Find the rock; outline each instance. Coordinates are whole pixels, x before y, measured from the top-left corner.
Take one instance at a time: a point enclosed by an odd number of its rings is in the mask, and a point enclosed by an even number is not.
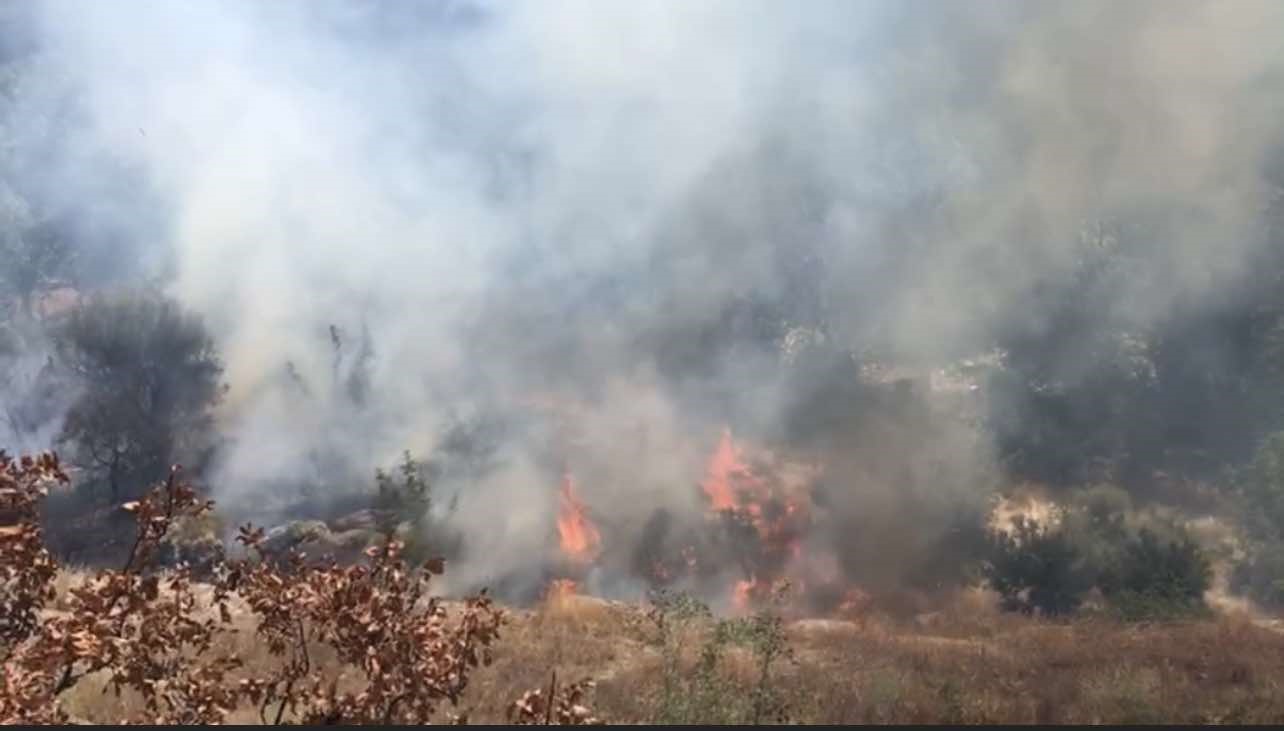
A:
[[[330,530],[335,533],[342,533],[354,530],[376,531],[390,519],[391,514],[386,511],[371,509],[366,509],[353,512],[331,521],[328,524]]]
[[[191,538],[166,540],[157,548],[156,561],[161,566],[170,567],[186,563],[197,577],[208,576],[225,558],[224,545],[213,535],[204,535]]]
[[[313,559],[326,559],[331,558],[340,564],[352,564],[361,560],[367,547],[377,542],[379,535],[376,531],[357,528],[340,532],[328,532],[314,537],[299,545],[298,549]]]
[[[260,546],[261,551],[267,556],[280,556],[306,542],[318,540],[323,540],[330,535],[330,531],[324,522],[313,520],[298,520],[274,527],[268,531]]]

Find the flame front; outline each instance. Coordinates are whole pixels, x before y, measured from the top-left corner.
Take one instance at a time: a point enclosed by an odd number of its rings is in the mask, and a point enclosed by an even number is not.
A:
[[[733,509],[736,505],[735,493],[732,486],[733,476],[744,471],[729,428],[726,428],[709,462],[703,488],[709,499],[711,509],[717,511]]]
[[[753,468],[745,461],[729,427],[724,427],[722,436],[708,462],[706,477],[702,485],[712,515],[728,518],[753,530],[757,540],[741,546],[742,555],[747,561],[748,578],[738,581],[732,588],[732,605],[741,611],[766,598],[778,581],[788,578],[799,584],[801,577],[792,576],[796,567],[790,566],[802,556],[801,538],[810,522],[807,494],[781,480],[769,463]]]
[[[560,507],[557,523],[561,550],[569,557],[579,560],[587,560],[591,559],[601,540],[598,530],[588,517],[585,507],[577,498],[573,476],[568,471],[563,478],[560,494]]]

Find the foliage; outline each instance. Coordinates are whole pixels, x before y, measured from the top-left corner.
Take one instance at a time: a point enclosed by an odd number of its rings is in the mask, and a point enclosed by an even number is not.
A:
[[[1149,528],[1144,527],[1125,541],[1119,562],[1103,570],[1099,584],[1108,601],[1128,619],[1177,616],[1207,611],[1203,597],[1211,582],[1211,565],[1200,548],[1189,536],[1165,539]]]
[[[0,259],[6,263],[0,270],[0,296],[16,298],[26,316],[37,316],[34,305],[38,292],[49,286],[68,282],[73,279],[77,253],[65,237],[58,234],[55,220],[45,211],[13,188],[10,180],[0,179],[0,219],[4,224],[0,240]]]
[[[6,650],[5,690],[0,707],[0,718],[7,722],[66,722],[57,698],[89,674],[106,672],[109,686],[117,692],[130,687],[144,698],[148,721],[156,723],[208,723],[222,720],[240,692],[225,676],[239,664],[235,657],[204,658],[199,664],[191,659],[209,649],[217,635],[227,631],[227,593],[216,587],[211,601],[223,619],[201,617],[196,611],[200,603],[189,573],[182,567],[165,577],[143,570],[175,518],[185,514],[200,514],[211,507],[179,480],[175,469],[166,483],[143,498],[123,507],[135,516],[137,530],[129,557],[123,569],[102,571],[70,592],[68,611],[55,614],[43,613],[20,634],[11,638]],[[20,546],[6,543],[0,561],[11,583],[24,585],[47,600],[54,574],[46,568],[33,576],[24,561],[32,555],[31,537],[38,535],[35,505],[41,494],[34,484],[38,473],[20,472],[11,489],[22,509],[12,530],[28,538]],[[56,457],[43,457],[44,471],[58,474]],[[6,615],[15,608],[4,606]]]
[[[0,452],[0,534],[0,550],[5,559],[0,565],[0,646],[6,664],[15,647],[30,637],[39,625],[40,613],[52,596],[51,584],[58,567],[44,547],[38,517],[38,501],[45,493],[50,483],[68,483],[68,479],[54,455],[16,460]]]
[[[58,360],[85,388],[67,413],[61,439],[74,447],[81,463],[106,480],[113,499],[125,498],[162,477],[167,466],[176,460],[198,457],[207,444],[211,422],[210,409],[222,395],[219,379],[223,369],[212,341],[200,319],[182,310],[178,304],[155,293],[96,296],[76,309],[57,332]]]
[[[527,692],[508,708],[508,722],[513,725],[603,725],[603,721],[595,716],[583,702],[588,693],[594,686],[592,679],[585,679],[561,688],[558,687],[556,673],[551,676],[549,690],[535,689]]]
[[[422,466],[406,451],[397,470],[400,475],[400,481],[381,468],[376,470],[376,509],[384,512],[387,516],[380,528],[386,533],[391,534],[395,529],[396,524],[405,521],[419,522],[425,519],[432,506],[431,491]]]
[[[1264,606],[1273,609],[1284,608],[1284,544],[1276,542],[1259,542],[1252,547],[1244,558],[1235,565],[1230,580],[1230,588],[1234,591],[1247,596]]]
[[[1005,609],[1056,615],[1076,610],[1089,589],[1097,588],[1112,607],[1129,620],[1206,612],[1203,596],[1211,581],[1211,563],[1202,548],[1182,529],[1134,514],[1128,494],[1113,486],[1099,485],[1073,493],[1061,510],[1055,526],[1042,526],[1030,519],[1019,518],[1011,531],[996,535],[992,559],[987,568],[987,578],[1002,597]]]
[[[1000,594],[1003,607],[1008,610],[1055,616],[1073,612],[1081,604],[1084,593],[1092,587],[1094,577],[1082,553],[1063,531],[1042,526],[1035,520],[1020,515],[1014,521],[1011,531],[998,532],[993,538],[990,560],[985,565],[984,574],[994,589]]]
[[[786,719],[788,707],[784,693],[775,682],[774,670],[781,660],[794,661],[794,655],[786,640],[781,617],[765,609],[749,617],[713,619],[708,606],[684,593],[661,591],[655,593],[647,617],[657,631],[654,640],[660,647],[662,662],[662,686],[653,724],[758,724]],[[748,648],[754,659],[756,678],[747,693],[720,670],[728,649],[733,647]],[[682,654],[692,637],[703,629],[707,630],[693,667],[687,667]]]
[[[1232,475],[1242,510],[1239,520],[1249,538],[1244,557],[1235,565],[1231,578],[1231,588],[1270,608],[1284,607],[1284,431],[1278,431],[1266,436],[1258,445],[1250,462]]]
[[[219,565],[214,583],[202,587],[183,564],[163,574],[153,570],[152,561],[176,521],[199,517],[213,508],[172,470],[166,482],[124,507],[135,519],[136,533],[129,557],[122,569],[101,571],[70,590],[66,611],[47,610],[58,568],[42,545],[38,506],[49,482],[68,482],[55,455],[16,460],[0,455],[0,623],[4,667],[0,690],[0,723],[69,722],[60,697],[91,674],[105,674],[109,691],[132,690],[144,700],[142,715],[125,721],[168,724],[221,723],[238,704],[254,703],[264,721],[279,723],[428,723],[446,701],[454,705],[468,686],[472,670],[488,662],[504,616],[484,594],[469,600],[453,623],[441,602],[426,593],[430,576],[445,569],[440,560],[411,568],[401,558],[401,545],[393,540],[368,550],[369,564],[350,566],[305,566],[301,555],[293,555],[290,570],[279,571],[272,562],[247,560]],[[257,624],[255,632],[278,662],[275,668],[245,668],[237,654],[214,652],[218,639],[238,631],[233,622],[234,601],[248,607]],[[339,690],[337,678],[325,675],[312,659],[322,644],[364,681],[359,690]],[[585,686],[576,684],[555,700],[558,718],[592,719],[580,702]],[[245,525],[238,538],[252,550],[263,541],[263,531]],[[527,707],[536,708],[532,695],[526,694]]]
[[[468,685],[470,670],[491,661],[490,646],[497,637],[503,615],[485,595],[468,600],[459,623],[448,624],[446,611],[437,599],[426,596],[429,575],[440,574],[445,566],[438,560],[413,569],[400,560],[401,544],[391,541],[367,551],[371,564],[351,566],[305,566],[297,555],[293,571],[279,572],[267,561],[235,565],[228,574],[227,584],[246,600],[259,622],[257,633],[282,663],[275,675],[242,682],[242,689],[266,722],[270,707],[275,706],[274,722],[280,722],[286,710],[304,724],[418,724],[430,722],[442,701],[457,702]],[[334,681],[314,667],[311,659],[316,643],[329,645],[342,662],[358,670],[366,682],[361,692],[339,692]],[[246,525],[237,538],[252,549],[262,541],[264,533]]]
[[[376,488],[375,505],[379,531],[388,536],[396,535],[406,546],[407,555],[413,559],[424,560],[431,556],[452,555],[458,548],[458,538],[450,533],[445,520],[434,518],[432,489],[429,467],[412,457],[411,452],[405,451],[395,476],[381,469],[376,469]],[[452,512],[456,504],[452,502],[449,508]]]
[[[1249,464],[1236,481],[1245,508],[1243,522],[1250,535],[1263,540],[1276,540],[1284,538],[1284,430],[1270,434],[1260,442]]]
[[[1226,465],[1242,462],[1263,434],[1284,425],[1284,405],[1277,386],[1284,367],[1284,302],[1278,293],[1284,263],[1278,243],[1261,249],[1236,285],[1194,301],[1171,301],[1154,266],[1167,237],[1142,215],[1090,227],[1072,265],[1034,286],[1022,308],[1014,309],[996,331],[997,346],[1005,353],[1005,366],[989,386],[989,419],[1002,457],[1014,475],[1061,487],[1109,477],[1133,492],[1149,487],[1156,470],[1208,478]],[[1155,296],[1170,302],[1162,317],[1142,313]],[[1272,202],[1275,225],[1279,220],[1279,198]]]

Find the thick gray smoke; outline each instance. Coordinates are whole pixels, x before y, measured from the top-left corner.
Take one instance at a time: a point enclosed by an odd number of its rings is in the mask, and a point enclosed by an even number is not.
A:
[[[525,2],[48,1],[31,20],[51,85],[73,90],[82,108],[74,163],[58,168],[55,182],[70,195],[97,197],[134,242],[172,267],[174,295],[206,317],[223,352],[231,391],[219,417],[227,443],[210,478],[223,505],[245,517],[288,509],[292,484],[362,481],[405,449],[429,455],[453,425],[538,402],[573,411],[578,437],[508,423],[492,467],[460,487],[458,517],[474,541],[464,581],[538,564],[550,546],[558,466],[543,461],[578,438],[576,470],[585,499],[616,536],[634,535],[653,509],[698,510],[694,488],[722,422],[752,434],[778,434],[799,387],[779,377],[783,323],[824,330],[835,346],[921,364],[973,353],[1004,328],[1041,326],[1029,294],[1073,268],[1094,225],[1116,221],[1147,242],[1152,276],[1120,292],[1116,306],[1141,323],[1232,282],[1259,243],[1260,162],[1279,140],[1284,6],[1277,2],[861,2],[533,0]],[[913,436],[891,444],[840,426],[820,444],[846,459],[826,485],[837,509],[869,513],[904,470],[857,468],[853,440],[871,437],[883,453],[916,450]],[[986,447],[950,437],[940,459],[957,461],[956,482],[986,466]],[[121,168],[145,181],[139,190],[112,187]]]

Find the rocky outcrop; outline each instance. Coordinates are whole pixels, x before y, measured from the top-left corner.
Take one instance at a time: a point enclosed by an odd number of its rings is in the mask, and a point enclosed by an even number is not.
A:
[[[343,530],[333,530],[323,522],[314,520],[293,521],[269,530],[261,546],[263,554],[270,560],[282,559],[292,550],[305,554],[307,559],[315,561],[335,560],[342,565],[359,561],[367,547],[378,543],[381,539],[381,533],[358,519],[352,520],[332,523]]]
[[[225,560],[224,544],[213,535],[201,535],[196,537],[182,538],[170,537],[158,546],[156,557],[157,564],[163,567],[172,567],[185,563],[197,578],[210,575],[218,565]]]
[[[373,532],[379,531],[380,527],[388,524],[394,517],[391,512],[372,509],[367,509],[354,512],[328,522],[329,529],[335,533],[342,533],[354,530],[363,530]]]

